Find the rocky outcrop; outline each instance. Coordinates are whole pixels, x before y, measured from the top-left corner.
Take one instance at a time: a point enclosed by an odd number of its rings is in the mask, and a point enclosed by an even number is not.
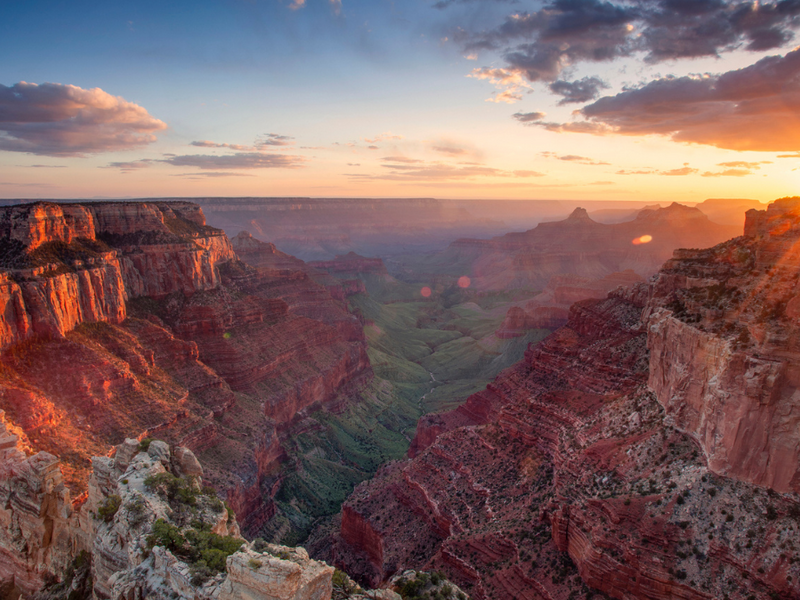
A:
[[[311,560],[304,549],[261,544],[249,544],[239,536],[238,526],[222,502],[202,487],[202,467],[189,449],[152,440],[147,448],[131,438],[116,448],[114,457],[94,457],[87,500],[73,506],[62,481],[59,460],[45,452],[29,456],[15,428],[0,411],[0,492],[4,499],[0,514],[0,583],[17,593],[29,594],[45,586],[45,596],[54,595],[74,582],[60,580],[76,572],[69,568],[75,558],[91,564],[92,597],[118,600],[132,598],[192,599],[322,600],[331,598],[333,567]],[[223,549],[203,554],[202,565],[196,546],[200,543]],[[217,572],[209,572],[209,562]]]
[[[188,293],[215,288],[220,284],[218,265],[235,258],[230,245],[222,232],[206,226],[202,212],[188,203],[162,204],[134,203],[54,204],[40,203],[7,207],[0,210],[0,241],[4,248],[0,276],[0,312],[3,316],[0,328],[0,348],[5,348],[35,336],[61,337],[83,322],[121,323],[126,317],[126,299],[139,296],[159,297],[175,292]]]
[[[47,573],[61,573],[81,549],[86,549],[88,540],[79,517],[75,514],[68,490],[64,484],[58,458],[46,452],[30,454],[24,433],[6,419],[4,412],[0,410],[0,583],[19,591],[28,593],[39,588]]]
[[[800,271],[795,252],[800,235],[800,199],[781,199],[762,211],[748,211],[745,237],[704,251],[682,251],[666,264],[655,283],[649,308],[650,384],[674,425],[697,439],[708,458],[711,471],[783,492],[800,492],[800,452],[794,432],[800,420],[800,380],[796,369],[800,350],[795,340],[800,330],[793,304],[796,293],[794,282]]]

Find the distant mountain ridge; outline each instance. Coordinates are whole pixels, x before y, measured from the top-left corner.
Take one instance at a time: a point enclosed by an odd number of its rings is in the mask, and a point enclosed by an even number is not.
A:
[[[741,227],[714,224],[699,209],[674,203],[667,207],[641,210],[633,221],[611,224],[593,221],[585,209],[577,208],[565,220],[542,223],[527,232],[506,234],[489,240],[461,239],[452,243],[448,249],[425,260],[421,268],[436,270],[454,264],[462,265],[470,270],[473,283],[478,289],[492,290],[522,288],[543,289],[553,275],[571,274],[596,279],[629,269],[644,277],[652,276],[676,248],[707,247],[741,234]]]

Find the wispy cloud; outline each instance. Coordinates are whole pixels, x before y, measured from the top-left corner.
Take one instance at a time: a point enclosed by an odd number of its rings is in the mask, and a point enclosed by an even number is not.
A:
[[[469,77],[481,80],[486,80],[500,90],[495,96],[487,99],[490,102],[512,104],[522,99],[522,94],[531,87],[525,80],[522,72],[515,69],[493,68],[490,67],[474,68],[468,76]]]
[[[380,142],[389,141],[396,141],[403,140],[405,136],[401,135],[394,134],[391,132],[385,132],[378,135],[369,138],[365,137],[362,138],[363,141],[370,144],[375,144]]]
[[[629,170],[619,170],[615,173],[618,175],[650,175],[673,176],[688,176],[696,173],[700,170],[698,169],[690,167],[688,163],[685,163],[683,167],[667,170],[651,169]]]

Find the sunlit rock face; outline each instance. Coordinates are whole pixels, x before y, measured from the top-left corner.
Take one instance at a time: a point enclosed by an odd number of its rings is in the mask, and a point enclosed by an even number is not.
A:
[[[241,263],[224,232],[207,226],[200,207],[186,202],[104,202],[80,204],[36,204],[4,208],[0,220],[3,271],[0,275],[0,344],[5,350],[0,360],[0,405],[29,436],[31,447],[62,458],[65,484],[77,494],[87,488],[91,456],[106,454],[111,446],[128,436],[156,436],[192,449],[207,464],[206,476],[229,500],[248,530],[254,531],[275,512],[271,502],[285,457],[280,440],[298,414],[311,407],[343,402],[340,393],[371,376],[361,324],[317,277],[326,276],[287,254],[269,255],[270,244],[240,239],[239,249],[258,266]]]
[[[81,205],[35,203],[3,208],[0,212],[0,242],[3,248],[2,261],[0,347],[4,348],[35,335],[61,337],[83,322],[121,323],[126,317],[125,300],[139,296],[161,296],[176,292],[191,293],[219,286],[218,265],[235,257],[223,232],[206,226],[202,212],[190,203],[97,203]]]
[[[389,578],[400,566],[438,567],[476,598],[557,598],[596,590],[620,599],[800,597],[800,549],[794,540],[800,508],[795,495],[797,476],[795,351],[796,342],[795,285],[800,265],[793,252],[800,238],[800,222],[794,201],[783,201],[760,213],[748,213],[748,235],[703,251],[678,251],[651,282],[612,292],[607,298],[582,301],[572,306],[567,324],[528,352],[522,361],[456,410],[422,419],[408,460],[386,466],[375,479],[360,485],[344,505],[336,533],[314,549],[372,583]]]

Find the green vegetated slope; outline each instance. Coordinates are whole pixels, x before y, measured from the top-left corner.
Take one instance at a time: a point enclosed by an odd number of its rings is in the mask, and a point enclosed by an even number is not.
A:
[[[261,536],[288,544],[301,544],[311,530],[338,512],[342,503],[358,483],[372,476],[383,463],[404,457],[415,431],[417,421],[423,414],[452,409],[464,401],[469,395],[482,389],[502,370],[520,360],[528,344],[543,339],[550,331],[534,330],[522,337],[501,341],[494,334],[507,312],[508,299],[501,294],[494,298],[480,298],[480,303],[469,301],[470,291],[435,292],[430,299],[421,298],[419,285],[403,283],[382,275],[365,275],[364,279],[368,293],[350,297],[350,310],[364,317],[368,351],[375,378],[356,398],[350,398],[341,414],[325,409],[312,413],[284,445],[294,466],[288,470],[275,499],[279,510]]]

